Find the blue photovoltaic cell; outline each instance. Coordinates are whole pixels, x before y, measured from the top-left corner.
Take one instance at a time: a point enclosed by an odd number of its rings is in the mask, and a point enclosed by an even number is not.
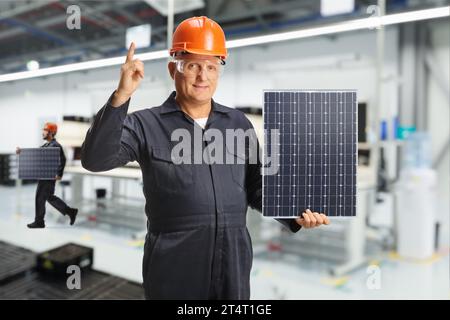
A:
[[[19,179],[36,180],[50,180],[54,179],[58,172],[58,168],[60,164],[60,148],[54,147],[48,147],[44,148],[22,148],[19,157]]]
[[[268,174],[270,163],[266,163],[263,172],[263,215],[273,217],[297,217],[307,208],[331,216],[356,216],[357,135],[357,98],[356,91],[265,91],[263,115],[265,134],[264,154],[267,159],[278,154],[278,169],[275,174]],[[278,129],[279,149],[276,154],[272,141],[273,129]]]

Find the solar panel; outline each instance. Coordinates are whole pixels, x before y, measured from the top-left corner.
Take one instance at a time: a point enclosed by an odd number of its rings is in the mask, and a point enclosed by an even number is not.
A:
[[[356,91],[347,90],[343,91],[278,91],[266,90],[264,94],[263,118],[265,131],[263,179],[263,215],[282,218],[297,217],[308,208],[313,211],[324,213],[329,216],[356,216],[357,133],[357,98]]]
[[[60,164],[60,148],[56,147],[48,147],[44,148],[22,148],[19,157],[19,179],[46,180],[53,180],[58,173],[58,168]]]

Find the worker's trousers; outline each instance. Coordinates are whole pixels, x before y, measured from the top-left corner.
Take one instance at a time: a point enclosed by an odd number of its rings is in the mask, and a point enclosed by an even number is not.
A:
[[[40,222],[44,222],[45,213],[46,209],[45,206],[47,201],[56,209],[62,214],[65,215],[70,212],[70,207],[61,199],[54,195],[55,189],[55,180],[40,180],[37,187],[35,201],[35,221]]]

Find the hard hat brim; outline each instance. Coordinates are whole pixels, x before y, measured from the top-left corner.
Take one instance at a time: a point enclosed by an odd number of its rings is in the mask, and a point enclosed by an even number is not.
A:
[[[181,51],[190,53],[195,54],[211,56],[215,56],[221,58],[219,59],[225,60],[227,56],[227,53],[213,51],[201,49],[198,49],[186,48],[183,47],[178,50],[177,48],[174,48],[170,50],[170,54],[171,56],[177,52],[179,52]]]

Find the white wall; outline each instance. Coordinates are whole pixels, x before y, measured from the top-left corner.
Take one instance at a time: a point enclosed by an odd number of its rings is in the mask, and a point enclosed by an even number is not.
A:
[[[432,141],[432,148],[433,158],[434,160],[442,148],[447,142],[450,135],[450,102],[440,86],[439,86],[435,77],[430,76],[427,90],[428,126]],[[446,82],[447,90],[450,90],[450,50],[449,46],[450,36],[450,24],[448,20],[446,21],[438,21],[432,24],[430,41],[433,48],[431,52],[439,69],[443,78]],[[450,173],[450,153],[448,149],[445,156],[438,168],[438,206],[439,210],[438,215],[443,219],[448,220],[450,209],[449,197],[450,191],[449,177]]]

